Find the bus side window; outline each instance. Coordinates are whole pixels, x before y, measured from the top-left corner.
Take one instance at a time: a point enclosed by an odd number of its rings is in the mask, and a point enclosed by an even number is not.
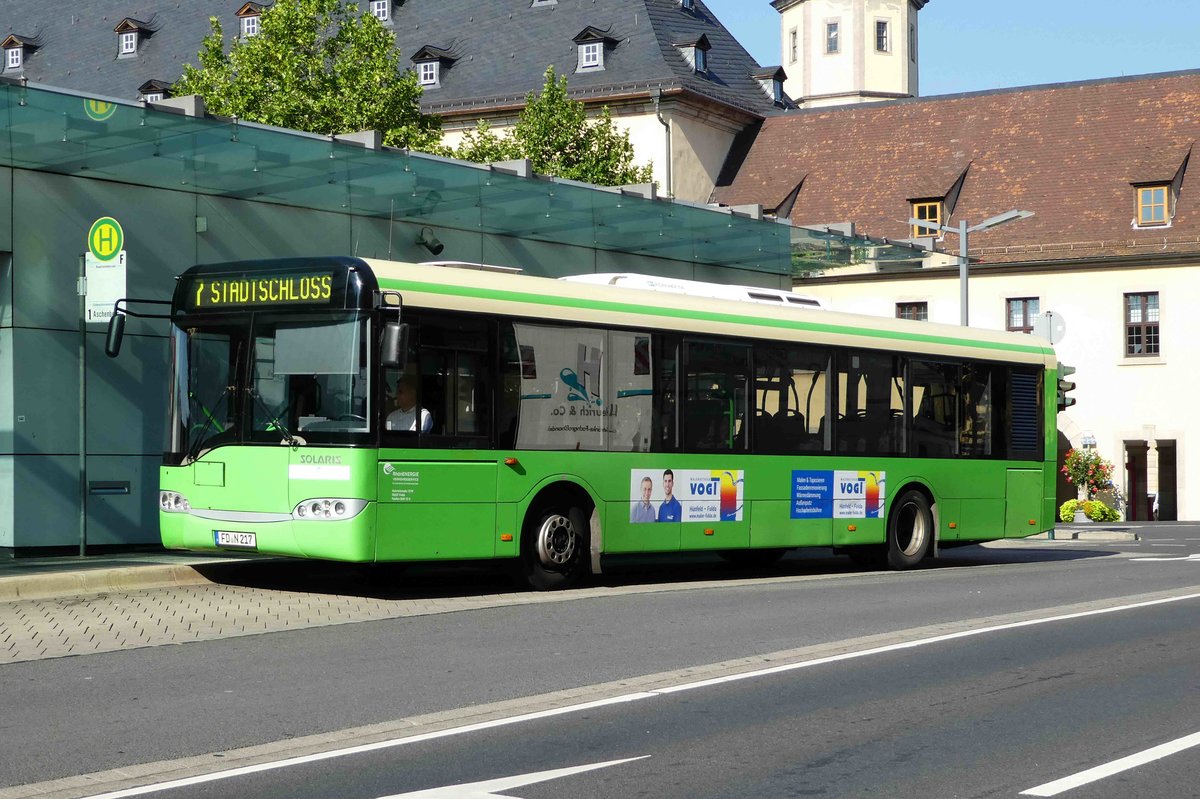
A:
[[[431,435],[458,438],[450,446],[486,446],[490,438],[492,388],[488,378],[490,370],[490,323],[480,319],[449,316],[423,319],[419,352],[421,398],[423,405],[432,415]]]

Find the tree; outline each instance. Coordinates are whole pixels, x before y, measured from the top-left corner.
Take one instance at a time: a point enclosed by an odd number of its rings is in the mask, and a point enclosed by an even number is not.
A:
[[[515,128],[502,138],[492,132],[486,121],[481,120],[476,129],[467,133],[463,143],[448,154],[461,159],[483,162],[524,157],[530,159],[534,172],[601,185],[622,185],[648,182],[653,178],[650,165],[636,166],[628,132],[617,129],[607,107],[602,108],[598,120],[588,122],[584,103],[568,98],[566,76],[557,77],[552,66],[545,71],[542,93],[530,92]]]
[[[216,16],[210,19],[212,31],[204,40],[198,58],[200,66],[185,65],[182,76],[172,88],[175,95],[198,94],[212,113],[293,129],[330,135],[370,129],[382,131],[387,145],[433,150],[440,140],[440,119],[420,114],[419,103],[422,91],[413,72],[403,68],[393,35],[374,17],[347,0],[278,0],[261,14],[259,34],[233,39],[227,52],[221,26]]]

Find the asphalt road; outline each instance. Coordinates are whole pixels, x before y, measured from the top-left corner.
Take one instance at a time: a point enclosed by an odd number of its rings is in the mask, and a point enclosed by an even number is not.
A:
[[[757,572],[739,572],[714,563],[625,562],[606,573],[600,587],[487,608],[20,663],[0,667],[1,731],[6,749],[0,772],[0,797],[97,795],[126,786],[178,778],[207,780],[222,769],[251,766],[261,771],[157,791],[154,796],[390,796],[474,781],[508,796],[1010,796],[1172,741],[1180,752],[1070,790],[1069,796],[1190,796],[1200,784],[1200,747],[1184,746],[1200,729],[1200,639],[1195,622],[1200,595],[1200,525],[1141,526],[1142,542],[1030,542],[947,551],[936,566],[907,573],[860,573],[827,553],[810,553]],[[484,597],[510,589],[500,577],[468,571],[417,570],[381,587],[336,567],[303,564],[241,571],[227,591],[309,592],[333,602],[354,591],[400,606],[439,597]],[[624,758],[642,759],[524,784],[531,772],[575,768]],[[329,751],[364,746],[371,750],[328,758]],[[281,759],[315,757],[322,759],[276,768]],[[687,690],[677,688],[704,679],[721,681]],[[424,796],[471,796],[459,789]]]

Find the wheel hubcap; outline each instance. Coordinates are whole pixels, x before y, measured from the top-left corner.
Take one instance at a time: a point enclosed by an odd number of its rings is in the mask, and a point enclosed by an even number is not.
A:
[[[925,514],[921,512],[921,508],[915,503],[906,503],[900,510],[897,529],[897,546],[905,556],[914,556],[924,548],[928,532]]]
[[[561,567],[569,563],[575,555],[577,543],[577,533],[570,519],[564,515],[554,514],[544,520],[537,536],[536,543],[537,554],[542,564],[549,567]]]

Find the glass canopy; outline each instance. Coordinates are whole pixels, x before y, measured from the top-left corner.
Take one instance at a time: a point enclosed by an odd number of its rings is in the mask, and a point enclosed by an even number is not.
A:
[[[545,177],[521,177],[491,167],[390,148],[370,149],[362,144],[215,117],[192,117],[175,110],[86,96],[0,78],[0,116],[6,123],[0,142],[0,164],[104,180],[559,243],[779,274],[790,274],[797,260],[830,266],[853,262],[855,250],[871,240],[809,230],[733,212]]]

